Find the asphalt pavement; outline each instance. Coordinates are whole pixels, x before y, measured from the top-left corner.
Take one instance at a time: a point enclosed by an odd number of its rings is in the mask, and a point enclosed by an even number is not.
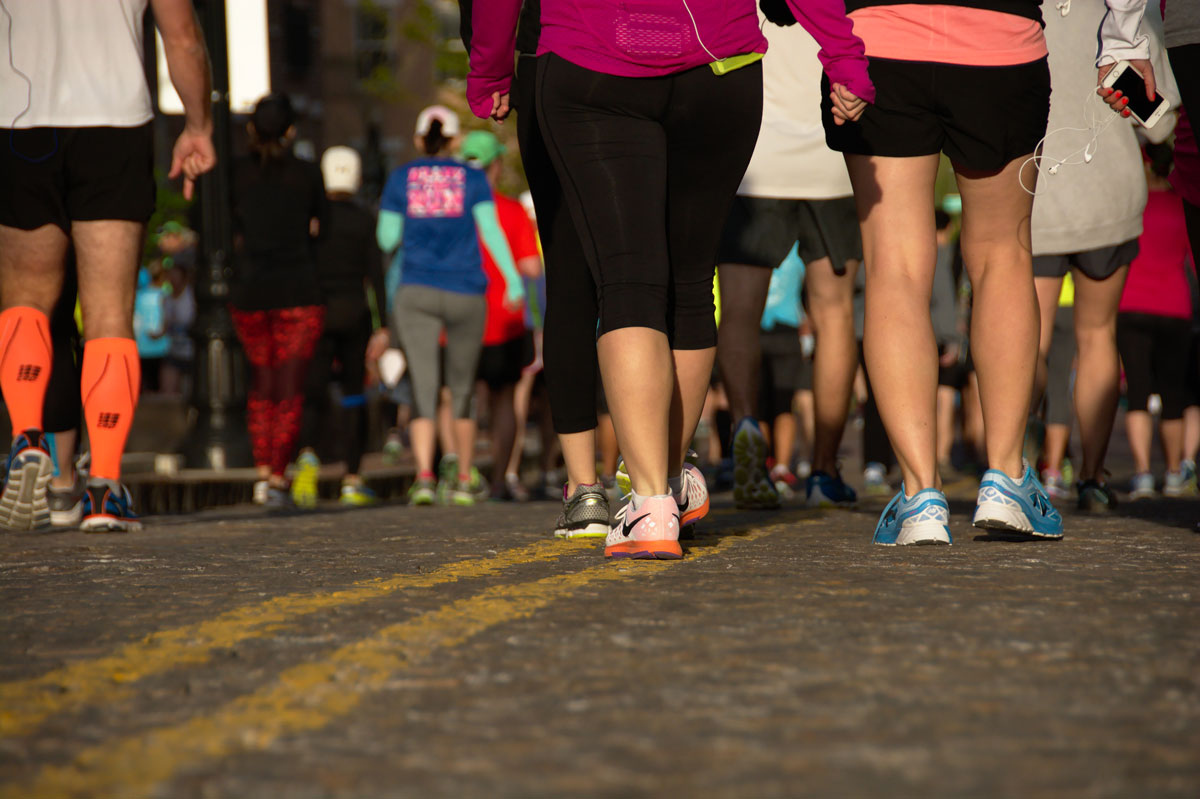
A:
[[[1109,518],[1067,516],[1065,541],[1022,544],[989,539],[969,526],[970,490],[952,491],[954,547],[873,548],[869,536],[882,501],[851,510],[737,513],[720,497],[681,562],[604,562],[599,541],[562,542],[549,536],[553,504],[489,504],[467,509],[388,506],[275,517],[249,507],[151,520],[142,534],[96,536],[76,532],[0,535],[0,797],[757,797],[811,796],[1040,797],[1197,797],[1200,790],[1200,500],[1129,502]]]

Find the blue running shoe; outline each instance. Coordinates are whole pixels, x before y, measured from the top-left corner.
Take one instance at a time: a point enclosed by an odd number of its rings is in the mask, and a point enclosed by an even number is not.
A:
[[[1062,539],[1063,535],[1062,517],[1054,507],[1032,468],[1027,465],[1020,484],[1000,470],[988,469],[982,478],[973,522],[975,527],[1018,538]]]
[[[813,471],[806,480],[807,506],[811,508],[854,507],[857,502],[857,496],[854,490],[845,483],[840,475],[832,475],[823,471]]]
[[[95,533],[118,532],[135,532],[141,530],[141,523],[132,509],[132,499],[127,488],[117,481],[91,477],[88,482],[87,490],[83,500],[83,517],[80,527],[81,531]]]
[[[54,473],[54,463],[45,438],[40,431],[31,429],[17,436],[13,442],[7,464],[7,469],[0,498],[0,525],[10,530],[35,530],[50,527],[50,510],[48,498],[48,489]]]
[[[912,497],[906,499],[903,486],[900,491],[888,504],[881,515],[874,534],[873,544],[887,546],[924,545],[952,545],[952,537],[948,526],[949,510],[945,495],[939,490],[931,488],[919,491]]]

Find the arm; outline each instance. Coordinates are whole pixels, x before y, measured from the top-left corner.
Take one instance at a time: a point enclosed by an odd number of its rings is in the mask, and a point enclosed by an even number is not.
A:
[[[517,260],[515,266],[518,273],[523,276],[530,279],[535,279],[540,276],[542,269],[542,264],[540,256],[528,256]]]
[[[1099,51],[1097,61],[1097,66],[1111,65],[1120,60],[1147,60],[1149,56],[1149,38],[1141,29],[1146,0],[1105,0],[1108,9],[1101,23],[1099,34]]]
[[[487,118],[499,109],[499,98],[508,96],[513,75],[516,31],[521,0],[489,0],[472,4],[472,37],[470,51],[470,70],[467,81],[467,97],[472,113],[481,118]]]
[[[363,265],[366,278],[374,299],[373,317],[376,327],[386,326],[386,291],[382,258],[374,237],[362,242],[365,261]]]
[[[404,221],[404,216],[397,211],[381,210],[376,226],[376,241],[380,249],[385,253],[391,253],[399,247],[402,240]]]
[[[831,84],[844,86],[857,97],[868,102],[875,102],[875,89],[868,75],[864,43],[853,33],[853,24],[846,14],[843,0],[787,0],[798,22],[817,42],[820,47],[818,57]]]
[[[210,66],[204,40],[190,0],[150,0],[155,22],[161,35],[171,81],[182,101],[185,111],[185,129],[175,143],[169,177],[184,176],[184,197],[191,200],[195,179],[216,166],[216,156],[212,141],[211,95],[212,91]]]
[[[506,299],[514,304],[524,298],[524,289],[520,276],[517,272],[508,242],[501,227],[494,202],[488,201],[474,204],[472,211],[480,237],[504,278],[506,286]]]

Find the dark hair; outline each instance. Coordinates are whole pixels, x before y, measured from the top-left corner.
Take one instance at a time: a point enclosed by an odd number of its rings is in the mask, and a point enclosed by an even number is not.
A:
[[[281,159],[288,152],[287,132],[295,124],[295,116],[289,96],[282,93],[272,93],[260,99],[255,108],[251,118],[252,125],[250,146],[262,165]]]
[[[945,230],[951,223],[951,217],[947,212],[939,208],[935,208],[935,226],[937,231]]]
[[[422,138],[425,153],[430,156],[435,156],[444,148],[449,145],[450,139],[443,134],[443,122],[439,119],[433,119],[430,124],[429,129]]]

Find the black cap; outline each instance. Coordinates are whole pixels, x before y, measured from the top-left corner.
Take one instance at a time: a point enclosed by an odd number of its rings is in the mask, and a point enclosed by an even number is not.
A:
[[[273,93],[265,96],[257,103],[251,119],[258,136],[265,141],[282,138],[295,121],[295,115],[289,97],[283,93]]]

